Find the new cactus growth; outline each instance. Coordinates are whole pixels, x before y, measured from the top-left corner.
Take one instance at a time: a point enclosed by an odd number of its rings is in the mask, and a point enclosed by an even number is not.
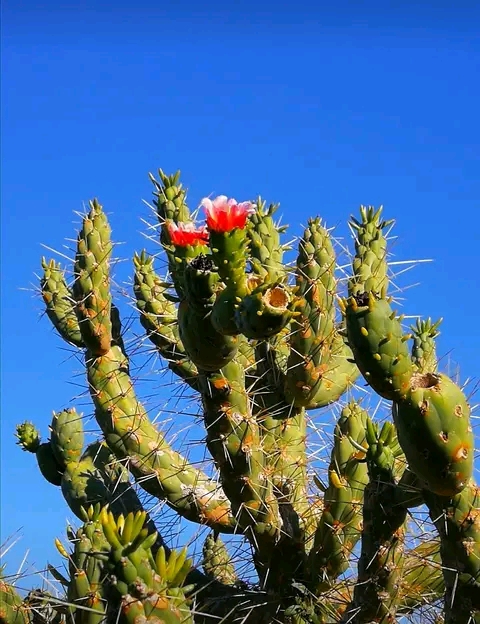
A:
[[[24,598],[9,579],[0,578],[0,624],[175,624],[179,623],[392,624],[443,620],[445,624],[480,623],[480,496],[474,480],[474,437],[469,403],[461,387],[440,370],[434,346],[440,322],[419,319],[407,332],[389,294],[388,232],[393,222],[382,219],[382,210],[364,206],[350,224],[355,246],[350,275],[344,292],[332,233],[318,216],[309,220],[296,246],[294,270],[284,261],[286,227],[273,220],[279,205],[229,199],[225,196],[202,200],[206,223],[197,222],[189,210],[179,174],[167,175],[160,169],[158,180],[151,176],[162,251],[167,255],[168,273],[159,277],[146,250],[134,256],[133,294],[140,321],[154,352],[195,402],[207,454],[182,455],[168,439],[162,417],[154,421],[135,381],[129,350],[138,337],[124,343],[120,311],[113,301],[111,265],[113,246],[109,221],[99,201],[91,201],[78,235],[71,286],[57,262],[42,260],[41,292],[48,316],[60,337],[81,354],[100,439],[84,444],[83,417],[73,407],[54,413],[46,442],[30,422],[17,426],[18,445],[35,455],[43,477],[60,488],[65,500],[82,524],[66,531],[72,546],[56,545],[68,564],[65,571],[50,569],[66,593],[60,600],[41,590]],[[186,559],[186,550],[171,549],[142,505],[146,494],[165,505],[200,533],[208,532],[196,564]],[[431,534],[420,536],[408,519],[417,512],[431,518]],[[333,445],[314,449],[311,432],[333,433]],[[335,413],[335,425],[322,427],[324,407]],[[383,422],[373,416],[374,405],[389,405]],[[360,393],[356,381],[362,376],[374,400]],[[240,540],[243,559],[235,559],[233,542]],[[324,474],[316,458],[321,451],[328,460]],[[175,424],[183,415],[181,406],[173,416]]]

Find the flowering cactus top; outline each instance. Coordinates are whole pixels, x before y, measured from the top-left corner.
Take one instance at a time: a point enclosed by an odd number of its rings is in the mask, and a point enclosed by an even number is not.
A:
[[[176,223],[172,222],[167,225],[171,243],[179,247],[183,247],[193,245],[208,245],[209,236],[208,232],[204,226],[199,228],[197,228],[193,222],[182,222]]]
[[[208,198],[204,198],[201,203],[206,212],[207,227],[211,231],[222,233],[223,232],[228,232],[234,229],[244,229],[248,216],[255,212],[255,205],[248,201],[239,203],[233,198],[228,199],[227,196],[221,195],[212,200]]]

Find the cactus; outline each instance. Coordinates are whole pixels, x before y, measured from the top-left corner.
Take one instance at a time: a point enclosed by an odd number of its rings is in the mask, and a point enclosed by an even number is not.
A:
[[[57,262],[43,259],[40,286],[48,317],[61,338],[82,355],[99,438],[85,445],[82,416],[73,407],[54,413],[46,442],[30,421],[17,426],[18,445],[34,455],[45,480],[58,487],[82,525],[66,530],[71,547],[55,542],[68,565],[64,572],[50,567],[51,574],[63,586],[64,596],[55,598],[41,589],[22,597],[10,580],[0,579],[1,624],[140,624],[225,622],[319,624],[356,624],[443,621],[447,624],[480,623],[480,494],[474,479],[474,434],[469,403],[462,388],[439,368],[435,342],[440,322],[420,319],[407,331],[389,293],[388,231],[394,223],[383,218],[381,209],[361,207],[360,218],[349,221],[355,244],[349,277],[344,290],[332,233],[318,216],[309,220],[297,244],[294,271],[285,261],[284,227],[273,220],[279,206],[261,200],[241,202],[222,196],[202,201],[207,223],[198,225],[188,208],[179,172],[169,176],[159,169],[159,180],[152,176],[161,247],[168,261],[168,275],[159,276],[146,250],[134,256],[133,296],[142,328],[162,363],[196,403],[210,464],[205,467],[177,450],[161,420],[153,421],[136,383],[129,352],[134,340],[124,342],[120,311],[113,300],[110,259],[113,252],[110,224],[100,203],[93,199],[79,231],[71,286]],[[144,506],[151,499],[165,504],[185,523],[207,532],[198,566],[187,560],[187,550],[171,549]],[[316,413],[328,407],[336,417],[324,475],[311,446],[311,429],[321,429]],[[431,518],[430,534],[420,535],[409,520],[415,512]],[[356,381],[363,378],[371,392],[371,401],[360,394]],[[233,554],[234,541],[240,539],[246,565]],[[374,401],[380,406],[383,422],[373,413]]]

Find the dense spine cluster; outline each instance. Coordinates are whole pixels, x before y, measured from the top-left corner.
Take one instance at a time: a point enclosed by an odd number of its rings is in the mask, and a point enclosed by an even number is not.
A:
[[[389,293],[388,232],[393,222],[382,219],[382,209],[361,207],[360,218],[349,221],[356,245],[344,294],[332,234],[319,217],[309,220],[297,245],[293,272],[283,258],[289,248],[280,238],[287,229],[274,221],[278,205],[216,197],[202,200],[206,221],[200,225],[188,208],[178,172],[170,176],[159,170],[159,179],[152,177],[160,243],[167,259],[168,275],[159,276],[146,250],[134,256],[133,297],[147,339],[172,373],[195,397],[212,465],[209,471],[173,448],[161,426],[152,420],[136,389],[118,310],[113,300],[111,266],[113,247],[109,222],[98,200],[91,201],[78,235],[71,285],[59,263],[43,259],[40,286],[47,314],[60,337],[82,354],[95,420],[102,438],[85,445],[82,415],[72,407],[54,413],[46,442],[30,421],[17,426],[18,445],[34,455],[46,481],[61,488],[65,500],[82,525],[67,530],[70,548],[57,541],[57,547],[68,563],[65,573],[51,569],[65,594],[58,600],[41,590],[23,597],[4,574],[0,579],[0,624],[190,624],[194,622],[318,624],[400,624],[405,616],[421,622],[426,605],[436,614],[443,598],[444,624],[480,623],[480,495],[474,480],[474,437],[469,403],[460,385],[438,369],[435,344],[440,322],[420,319],[406,332]],[[142,504],[141,490],[168,506],[184,520],[208,529],[200,561],[203,572],[186,559],[186,551],[171,550]],[[331,406],[336,415],[325,483],[312,469],[308,424],[316,420],[310,412]],[[244,578],[230,551],[229,534],[244,537],[256,582]],[[417,542],[408,521],[413,509],[426,508],[436,532]],[[373,418],[368,401],[356,391],[360,378],[389,412],[383,423]]]

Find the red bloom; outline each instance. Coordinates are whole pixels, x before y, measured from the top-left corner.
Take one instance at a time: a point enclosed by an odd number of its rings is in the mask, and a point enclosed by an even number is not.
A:
[[[209,234],[205,227],[205,226],[197,228],[193,222],[178,222],[180,223],[169,222],[167,226],[171,242],[175,245],[181,247],[197,245],[207,245],[209,240]]]
[[[234,229],[244,229],[248,216],[255,212],[255,205],[249,201],[238,203],[234,198],[230,199],[222,195],[215,198],[213,201],[208,198],[202,200],[201,204],[205,209],[207,226],[209,230],[217,232],[228,232]]]

